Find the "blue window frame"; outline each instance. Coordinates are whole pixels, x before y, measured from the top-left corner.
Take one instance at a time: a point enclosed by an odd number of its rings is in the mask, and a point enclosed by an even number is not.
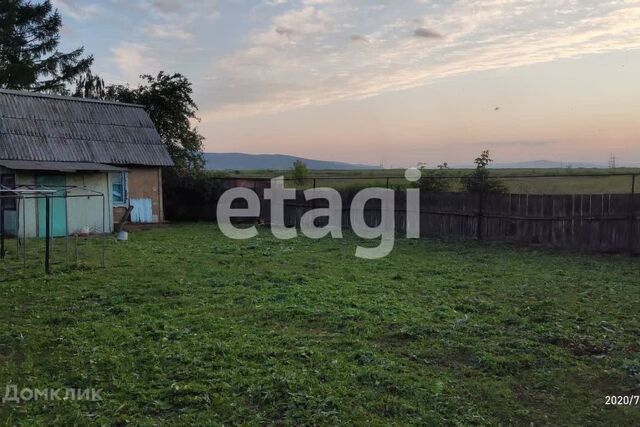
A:
[[[112,199],[114,205],[122,205],[127,204],[128,199],[127,182],[127,176],[125,172],[116,172],[111,174],[111,179]]]

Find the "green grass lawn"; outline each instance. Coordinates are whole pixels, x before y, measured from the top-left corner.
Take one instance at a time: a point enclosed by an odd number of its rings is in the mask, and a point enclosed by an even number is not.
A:
[[[605,407],[605,395],[640,394],[640,261],[622,256],[589,256],[474,243],[437,240],[398,241],[394,252],[384,260],[370,261],[354,258],[356,239],[277,241],[264,229],[259,238],[241,242],[225,239],[214,225],[203,224],[132,233],[128,243],[109,242],[107,268],[87,267],[47,277],[0,282],[0,393],[7,384],[35,388],[101,388],[103,401],[38,401],[0,404],[0,424],[48,425],[127,424],[138,425],[305,424],[411,425],[580,424],[639,425],[640,406]]]

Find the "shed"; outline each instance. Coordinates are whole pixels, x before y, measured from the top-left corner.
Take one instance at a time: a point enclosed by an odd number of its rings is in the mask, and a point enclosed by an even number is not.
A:
[[[108,231],[112,231],[114,223],[119,221],[129,207],[133,206],[132,219],[136,222],[154,223],[164,221],[162,198],[162,167],[173,166],[173,162],[151,120],[142,106],[137,105],[0,89],[0,185],[4,188],[46,188],[66,191],[70,188],[81,188],[103,194],[105,201],[104,206],[79,198],[54,202],[52,210],[54,236],[73,234],[87,227],[94,231],[103,230],[103,214],[108,220]],[[5,200],[0,208],[4,213],[6,230],[19,223],[29,237],[42,236],[42,205],[35,200],[25,202],[22,222],[16,220],[16,205]]]

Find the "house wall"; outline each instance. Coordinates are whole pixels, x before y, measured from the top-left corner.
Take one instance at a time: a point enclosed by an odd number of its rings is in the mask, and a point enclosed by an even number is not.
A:
[[[151,209],[151,222],[155,223],[164,221],[164,211],[162,203],[162,175],[161,168],[157,167],[128,167],[128,196],[129,202],[136,206],[136,201],[150,200]],[[126,211],[127,206],[115,206],[113,216],[114,222],[118,223]]]
[[[110,186],[107,173],[99,172],[79,173],[65,174],[66,180],[66,185],[82,187],[105,194],[104,203],[100,196],[84,197],[74,197],[66,199],[67,223],[67,232],[71,235],[81,231],[83,227],[89,227],[91,233],[113,232],[113,223]],[[27,238],[38,237],[38,199],[27,199],[20,202],[18,222],[22,236],[23,228]],[[36,173],[29,171],[16,171],[16,185],[36,185]],[[79,195],[81,189],[74,193]],[[102,214],[104,208],[104,225]],[[24,208],[24,216],[22,212]]]
[[[105,195],[104,204],[104,229],[102,213],[103,202],[101,197],[80,197],[68,198],[66,202],[67,218],[67,233],[74,234],[81,231],[83,227],[88,227],[92,233],[110,232],[114,231],[114,223],[118,223],[128,206],[114,206],[112,200],[110,173],[103,172],[65,173],[66,185],[87,188]],[[162,182],[161,167],[129,167],[128,172],[128,198],[131,203],[142,203],[151,206],[150,222],[164,222],[164,211],[162,203]],[[38,201],[34,199],[28,199],[20,202],[18,222],[21,236],[25,226],[26,237],[38,237]],[[16,185],[36,185],[36,173],[32,171],[16,171]],[[11,217],[12,213],[7,213],[5,224],[15,224],[15,215]],[[12,227],[6,227],[13,232]]]

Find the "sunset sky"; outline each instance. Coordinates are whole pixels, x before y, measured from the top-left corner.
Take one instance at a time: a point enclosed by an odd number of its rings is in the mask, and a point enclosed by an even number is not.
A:
[[[444,0],[264,0],[190,0],[53,0],[64,18],[63,48],[68,50],[82,45],[96,57],[93,69],[109,83],[137,83],[140,73],[179,72],[191,79],[202,120],[199,126],[209,152],[282,153],[314,158],[401,167],[423,162],[432,166],[447,160],[451,164],[469,164],[483,148],[490,148],[497,162],[544,159],[606,163],[612,152],[621,164],[640,164],[640,0]]]

